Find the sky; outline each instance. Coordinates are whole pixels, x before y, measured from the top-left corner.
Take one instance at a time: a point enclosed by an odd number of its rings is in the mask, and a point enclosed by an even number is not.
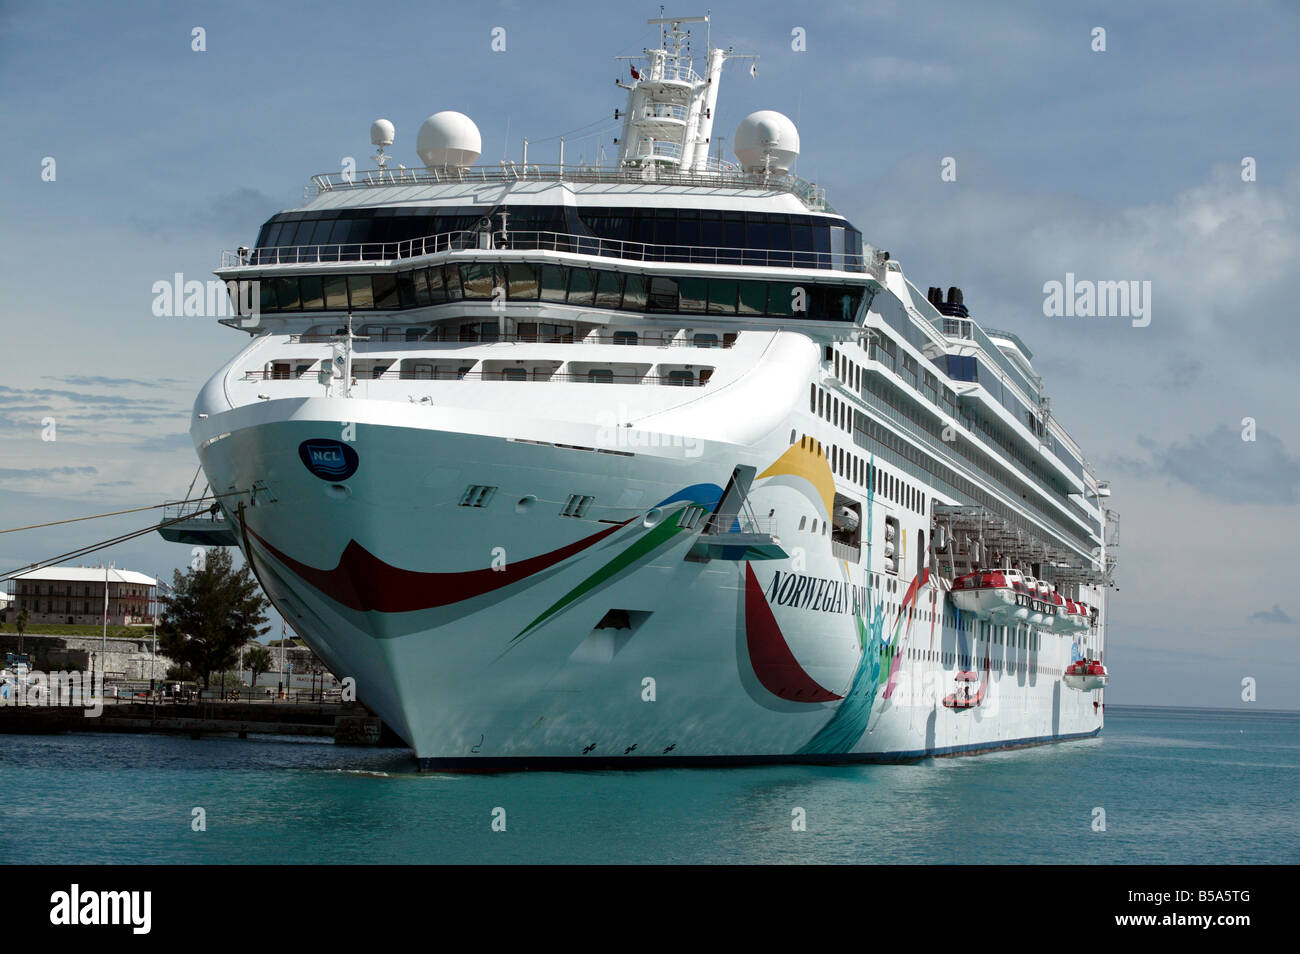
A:
[[[1300,708],[1300,600],[1293,581],[1300,533],[1300,436],[1295,288],[1300,260],[1299,5],[1292,2],[1011,3],[899,2],[804,4],[710,1],[714,43],[759,55],[757,79],[733,65],[723,74],[715,132],[728,152],[733,129],[752,110],[774,108],[796,120],[802,141],[797,173],[824,186],[834,207],[897,260],[917,287],[960,285],[973,317],[1016,334],[1031,348],[1057,418],[1082,445],[1123,521],[1108,643],[1112,703]],[[207,318],[154,317],[154,282],[210,278],[222,250],[250,244],[269,215],[301,204],[310,174],[339,171],[347,157],[370,169],[369,123],[383,116],[396,124],[395,160],[415,166],[414,133],[428,114],[454,108],[474,118],[483,133],[483,163],[518,157],[527,136],[530,161],[553,161],[558,133],[584,128],[565,142],[567,162],[611,152],[625,56],[654,44],[656,6],[601,3],[120,3],[98,6],[4,0],[0,15],[0,469],[0,530],[181,498],[198,465],[186,428],[197,388],[242,346],[243,336]],[[1150,321],[1046,316],[1044,285],[1076,280],[1151,282]],[[147,525],[147,513],[0,536],[0,572]],[[150,535],[105,551],[106,560],[166,578],[190,561],[189,549]],[[1245,679],[1255,680],[1255,702],[1242,701]]]

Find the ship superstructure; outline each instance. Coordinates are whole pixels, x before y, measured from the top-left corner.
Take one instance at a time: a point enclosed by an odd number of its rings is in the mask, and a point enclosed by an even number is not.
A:
[[[191,429],[209,483],[222,497],[221,541],[239,544],[280,613],[430,767],[909,758],[1089,736],[1102,727],[1102,676],[1065,681],[1071,664],[1100,667],[1118,519],[1103,504],[1109,493],[1055,417],[1024,342],[972,318],[958,289],[920,291],[811,185],[793,174],[798,132],[779,112],[753,113],[735,131],[735,164],[709,154],[719,86],[730,51],[708,49],[703,75],[689,61],[689,29],[706,18],[654,20],[663,42],[630,63],[618,159],[606,165],[475,164],[480,147],[475,124],[457,112],[432,115],[419,132],[420,169],[388,168],[392,124],[376,122],[377,170],[314,177],[315,195],[265,223],[254,246],[225,254],[218,276],[257,288],[257,314],[228,320],[252,338],[201,390]]]

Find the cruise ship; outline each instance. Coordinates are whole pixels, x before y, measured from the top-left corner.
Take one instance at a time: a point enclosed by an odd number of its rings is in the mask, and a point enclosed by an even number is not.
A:
[[[469,116],[444,110],[423,121],[411,169],[392,161],[393,123],[374,123],[375,169],[316,175],[303,204],[267,220],[253,245],[225,252],[216,275],[245,300],[241,314],[221,319],[249,340],[203,387],[193,409],[191,437],[221,512],[192,520],[178,539],[238,545],[277,611],[431,771],[917,759],[1092,737],[1104,724],[1106,606],[1119,538],[1108,490],[1053,413],[1028,346],[1016,335],[984,325],[959,288],[915,287],[890,253],[868,243],[819,188],[795,175],[800,137],[789,118],[767,109],[743,118],[731,139],[735,162],[716,149],[714,123],[724,69],[755,74],[754,56],[712,46],[707,16],[650,20],[658,45],[620,61],[617,157],[597,163],[514,161],[480,165],[481,136]],[[706,39],[698,73],[692,43]]]

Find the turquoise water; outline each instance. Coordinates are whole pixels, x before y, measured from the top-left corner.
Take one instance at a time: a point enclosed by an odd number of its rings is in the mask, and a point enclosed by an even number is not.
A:
[[[1293,805],[1300,769],[1300,713],[1122,708],[1111,705],[1101,738],[974,757],[939,759],[904,765],[808,766],[572,773],[517,773],[488,776],[419,775],[404,753],[290,739],[233,739],[127,735],[0,736],[0,858],[7,863],[96,863],[775,862],[871,862],[1294,863],[1300,860],[1300,814]],[[206,831],[191,831],[193,808],[206,809]],[[505,808],[506,832],[492,832],[493,809]],[[1106,832],[1092,831],[1095,806],[1105,809]],[[791,830],[796,808],[804,809],[807,831]]]

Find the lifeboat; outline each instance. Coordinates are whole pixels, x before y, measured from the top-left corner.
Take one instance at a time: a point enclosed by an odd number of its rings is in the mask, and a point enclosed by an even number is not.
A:
[[[1078,632],[1088,628],[1088,613],[1085,604],[1067,599],[1064,616],[1058,621],[1062,631]]]
[[[1068,687],[1083,691],[1087,691],[1106,688],[1109,676],[1107,669],[1099,661],[1084,659],[1071,664],[1065,671],[1062,679]]]
[[[1012,587],[1016,598],[1014,606],[995,615],[996,622],[1003,624],[1012,624],[1026,621],[1030,613],[1030,598],[1028,588],[1020,571],[1003,568],[1002,572]]]
[[[1028,598],[1028,607],[1029,611],[1024,621],[1032,626],[1042,626],[1045,618],[1039,590],[1039,581],[1034,578],[1026,577],[1025,582],[1025,593]]]
[[[952,582],[950,597],[959,610],[975,615],[978,619],[991,619],[1016,609],[1016,593],[1011,582],[1002,570],[974,572],[957,578]]]
[[[858,513],[847,505],[840,505],[835,508],[833,523],[834,529],[852,533],[858,528],[860,521]]]
[[[1067,603],[1066,599],[1058,592],[1052,590],[1049,595],[1049,601],[1052,605],[1054,611],[1045,618],[1044,627],[1054,632],[1064,632],[1069,629]]]
[[[975,671],[959,671],[955,677],[956,685],[953,693],[945,697],[943,701],[944,707],[952,709],[970,709],[978,706],[982,703],[983,690],[979,683],[979,676]]]

